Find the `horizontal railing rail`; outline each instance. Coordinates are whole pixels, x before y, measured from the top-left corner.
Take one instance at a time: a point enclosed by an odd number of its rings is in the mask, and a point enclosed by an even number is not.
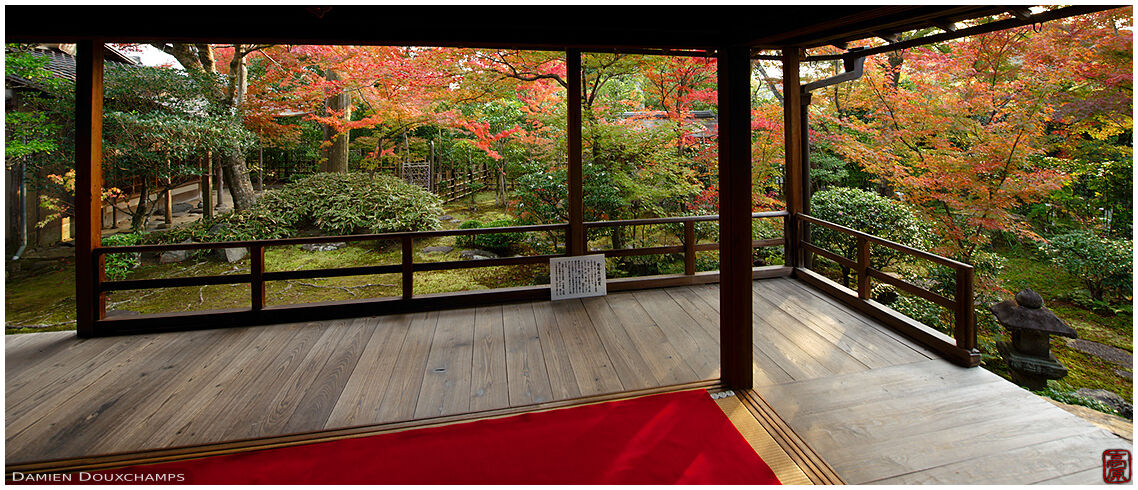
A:
[[[852,259],[825,249],[803,238],[798,241],[801,260],[807,270],[806,279],[810,282],[822,285],[827,289],[834,289],[835,284],[823,283],[821,276],[809,271],[812,261],[808,258],[812,254],[825,258],[855,272],[857,279],[856,290],[850,291],[858,302],[857,306],[879,319],[915,334],[925,343],[959,361],[975,366],[979,361],[974,310],[974,266],[901,244],[805,214],[799,214],[794,217],[803,224],[820,226],[854,238],[857,257]],[[953,297],[947,297],[891,275],[870,265],[872,243],[889,248],[904,254],[950,268],[954,271],[956,284]],[[948,338],[930,328],[905,317],[901,317],[871,299],[872,284],[870,280],[876,280],[945,308],[954,313],[953,338]],[[809,237],[808,229],[801,225],[798,232],[805,237]]]
[[[564,253],[439,262],[415,262],[413,240],[451,236],[466,236],[502,233],[571,232],[567,223],[485,228],[417,231],[354,235],[303,237],[257,240],[98,247],[94,249],[95,290],[101,293],[117,291],[249,283],[251,308],[242,312],[255,314],[266,309],[266,283],[272,281],[382,274],[401,274],[402,297],[380,297],[373,300],[386,302],[419,298],[414,293],[413,273],[485,267],[542,264],[553,258],[568,256]],[[229,249],[248,248],[250,259],[250,272],[237,274],[148,279],[106,280],[102,258],[109,254],[134,253],[155,253],[192,250]],[[401,263],[324,269],[269,271],[265,269],[265,249],[269,247],[340,242],[353,243],[367,241],[401,242]],[[683,224],[684,230],[682,245],[614,249],[590,250],[611,257],[664,254],[684,254],[685,273],[647,278],[625,278],[614,284],[619,288],[656,287],[682,283],[681,278],[694,283],[714,281],[715,277],[697,274],[695,263],[696,252],[718,250],[719,243],[698,243],[695,234],[695,223],[718,221],[718,215],[693,216],[585,222],[585,230],[610,227],[673,224]],[[498,291],[494,298],[525,299],[533,295],[532,288],[507,288],[489,291]],[[785,238],[752,240],[752,248],[784,246]],[[429,304],[438,305],[437,299],[452,295],[470,298],[469,292],[432,294]],[[752,214],[753,218],[785,218],[789,216],[785,211]],[[163,318],[192,317],[195,312],[163,314]],[[139,317],[126,317],[108,320],[118,322]],[[101,316],[97,323],[109,321]],[[338,301],[323,306],[335,306]]]

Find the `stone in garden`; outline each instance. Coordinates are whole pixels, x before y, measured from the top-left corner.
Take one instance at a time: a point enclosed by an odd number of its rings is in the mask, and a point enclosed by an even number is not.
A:
[[[438,219],[441,221],[449,221],[455,219],[451,216],[449,215],[443,215],[438,217]]]
[[[452,223],[456,224],[460,224],[462,221],[458,219],[450,219],[449,222]]]
[[[1122,367],[1129,367],[1133,365],[1133,355],[1131,352],[1101,343],[1079,339],[1070,339],[1066,341],[1068,346],[1080,352],[1100,358]]]
[[[1083,388],[1076,391],[1075,394],[1083,397],[1097,400],[1112,408],[1122,416],[1128,419],[1132,419],[1132,405],[1119,395],[1110,391],[1102,389],[1097,389]]]
[[[489,251],[477,249],[470,249],[460,251],[460,256],[465,259],[472,260],[495,259],[500,257],[496,254]]]
[[[445,254],[450,252],[454,250],[454,247],[446,246],[430,246],[422,249],[422,253],[440,253]]]
[[[172,213],[184,213],[190,211],[194,207],[188,203],[175,203],[172,207]]]
[[[220,259],[230,263],[236,262],[244,258],[248,253],[248,249],[241,247],[231,248],[215,249],[215,255]]]
[[[225,223],[219,223],[214,225],[206,232],[210,235],[215,235],[229,228],[229,225]]]
[[[301,245],[301,249],[308,251],[322,252],[329,251],[333,251],[346,246],[347,242],[336,242],[334,243],[327,243],[305,244]]]
[[[186,260],[189,256],[189,250],[173,250],[171,251],[162,252],[158,260],[159,263],[163,264],[180,262]]]

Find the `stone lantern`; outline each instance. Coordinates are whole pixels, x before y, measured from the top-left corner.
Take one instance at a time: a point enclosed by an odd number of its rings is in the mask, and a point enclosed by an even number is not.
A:
[[[1067,325],[1050,310],[1043,306],[1042,297],[1031,289],[1027,289],[1016,294],[1014,300],[1006,300],[993,306],[992,310],[1000,324],[1010,331],[1012,339],[1010,343],[1002,341],[997,343],[998,350],[1009,366],[1013,380],[1022,386],[1036,391],[1045,389],[1047,380],[1064,378],[1068,371],[1050,352],[1050,335],[1059,335],[1077,339],[1077,332]]]

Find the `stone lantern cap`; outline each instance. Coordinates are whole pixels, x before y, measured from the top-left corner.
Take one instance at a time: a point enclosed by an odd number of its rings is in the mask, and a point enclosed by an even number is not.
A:
[[[1008,329],[1019,329],[1035,331],[1056,335],[1077,338],[1077,334],[1075,330],[1067,325],[1050,310],[1043,306],[1042,296],[1030,289],[1017,293],[1014,300],[1006,300],[995,305],[991,309],[1000,323]]]

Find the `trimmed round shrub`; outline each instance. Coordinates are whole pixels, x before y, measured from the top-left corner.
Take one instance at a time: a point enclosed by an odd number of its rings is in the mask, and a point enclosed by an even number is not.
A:
[[[1077,231],[1051,237],[1043,248],[1045,252],[1055,264],[1083,281],[1094,300],[1102,301],[1106,290],[1114,290],[1125,296],[1132,295],[1132,240],[1102,238],[1089,231]]]
[[[438,216],[442,214],[442,200],[436,195],[422,188],[390,176],[361,173],[318,173],[287,185],[278,190],[266,192],[257,206],[273,214],[276,218],[295,226],[310,225],[327,234],[338,235],[365,233],[381,233],[435,229],[439,226]]]

